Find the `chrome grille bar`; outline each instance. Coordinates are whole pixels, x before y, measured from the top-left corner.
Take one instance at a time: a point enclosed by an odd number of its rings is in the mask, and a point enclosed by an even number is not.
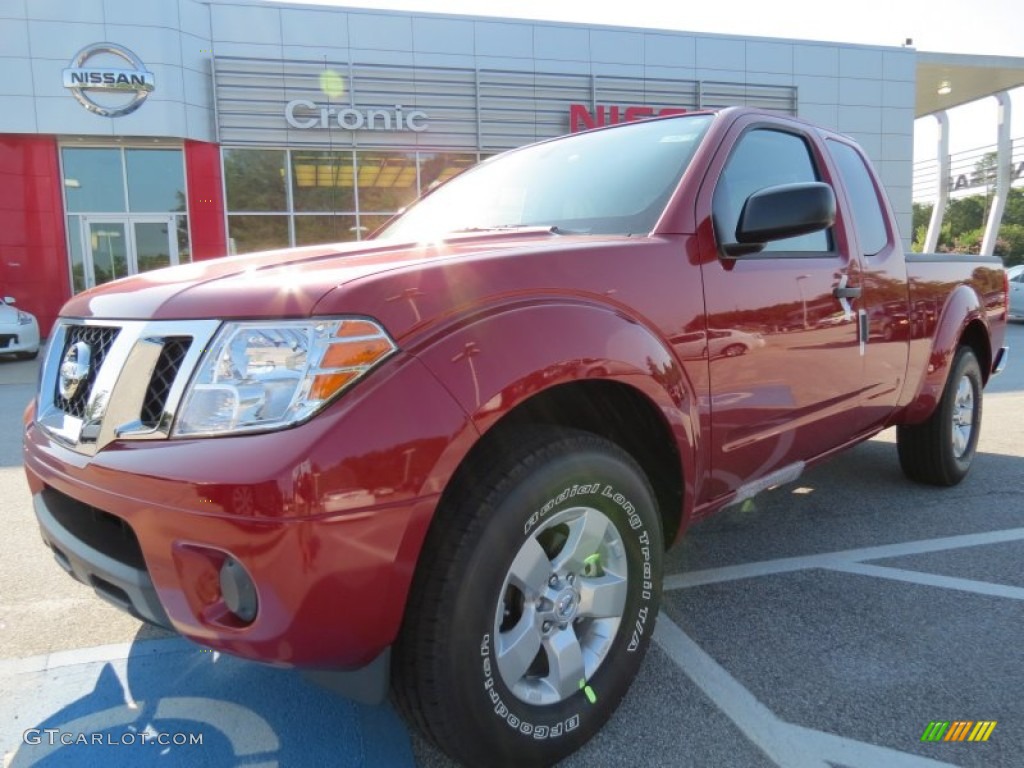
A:
[[[220,324],[219,320],[171,321],[125,321],[60,319],[55,329],[41,370],[40,395],[37,402],[37,422],[55,438],[77,452],[91,456],[115,439],[165,439],[169,436],[175,413],[191,375]],[[60,395],[61,367],[69,349],[80,341],[99,344],[106,342],[112,336],[100,355],[93,355],[93,365],[81,389],[69,401]],[[80,396],[82,403],[74,402]]]

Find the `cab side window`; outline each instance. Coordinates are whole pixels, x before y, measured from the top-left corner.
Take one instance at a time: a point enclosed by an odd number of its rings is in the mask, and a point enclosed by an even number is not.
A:
[[[713,216],[717,238],[720,244],[737,242],[735,233],[745,201],[753,193],[770,186],[800,182],[811,182],[820,180],[807,143],[800,136],[783,131],[768,129],[755,129],[743,135],[732,152],[717,184],[713,199]],[[812,252],[826,252],[831,250],[831,232],[827,230],[768,243],[763,251]]]
[[[863,159],[853,147],[830,139],[827,144],[843,178],[853,209],[853,217],[861,249],[864,255],[875,255],[884,249],[889,242],[889,236],[876,189]]]

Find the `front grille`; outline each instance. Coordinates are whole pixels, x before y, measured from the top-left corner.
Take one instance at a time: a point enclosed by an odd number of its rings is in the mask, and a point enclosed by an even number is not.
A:
[[[147,389],[139,420],[146,426],[152,428],[159,426],[171,388],[192,342],[191,337],[166,337],[163,341],[163,347]]]
[[[167,439],[170,435],[170,426],[185,385],[202,350],[206,349],[221,323],[217,320],[132,320],[102,322],[69,320],[57,326],[43,366],[36,423],[55,439],[81,454],[94,455],[114,440],[148,440]],[[83,364],[85,349],[72,352],[78,344],[88,345],[90,350],[88,372]],[[65,389],[72,397],[61,396],[61,367],[65,369]],[[71,394],[71,386],[76,374],[83,376]]]
[[[9,347],[17,343],[18,337],[12,334],[0,334],[0,349]]]
[[[65,398],[60,391],[59,375],[54,394],[54,403],[58,409],[81,420],[85,418],[90,393],[97,375],[110,348],[117,337],[120,329],[113,327],[90,325],[75,325],[69,327],[64,347],[61,353],[61,361],[72,346],[83,341],[91,347],[91,362],[89,373],[72,398]]]

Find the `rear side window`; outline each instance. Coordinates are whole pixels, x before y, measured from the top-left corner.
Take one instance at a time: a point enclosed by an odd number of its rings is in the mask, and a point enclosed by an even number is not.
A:
[[[745,201],[753,193],[770,186],[800,182],[811,182],[820,180],[807,143],[798,135],[772,129],[755,129],[742,136],[730,156],[715,189],[713,207],[716,232],[721,243],[734,243],[736,230]],[[765,251],[825,252],[831,250],[828,230],[771,242],[766,245]]]
[[[853,209],[853,216],[858,237],[864,255],[875,255],[885,248],[889,241],[884,214],[878,198],[877,192],[863,158],[852,146],[829,139],[828,145],[843,178]]]

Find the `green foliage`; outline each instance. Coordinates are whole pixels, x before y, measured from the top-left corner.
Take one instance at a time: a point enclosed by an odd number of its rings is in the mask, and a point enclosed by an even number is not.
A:
[[[995,251],[1003,258],[1006,267],[1024,263],[1024,223],[1006,223],[1006,216],[1000,229]],[[1002,245],[1004,250],[999,250]]]
[[[971,254],[979,254],[984,233],[983,228],[979,227],[962,233],[956,236],[950,249],[952,253]]]
[[[951,239],[955,239],[958,235],[984,226],[988,205],[987,197],[980,195],[951,200],[948,205],[943,224],[949,226]]]
[[[965,253],[979,253],[991,200],[991,195],[976,195],[950,200],[944,217],[937,248],[938,252]],[[1024,262],[1024,188],[1011,188],[1008,195],[994,252],[1002,257],[1006,267]],[[932,210],[931,204],[913,203],[914,238],[912,248],[916,252],[922,251]]]

